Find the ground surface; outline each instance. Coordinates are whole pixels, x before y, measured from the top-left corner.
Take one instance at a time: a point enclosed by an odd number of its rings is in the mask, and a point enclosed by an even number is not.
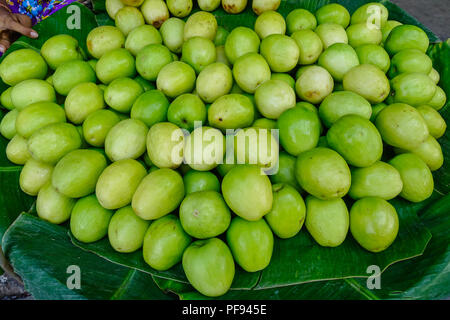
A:
[[[390,0],[397,4],[408,12],[429,28],[444,41],[450,38],[450,28],[448,22],[450,19],[450,0]],[[22,285],[13,278],[8,276],[0,275],[0,300],[5,299],[29,299],[32,297],[25,292]],[[79,1],[83,3],[88,1]]]

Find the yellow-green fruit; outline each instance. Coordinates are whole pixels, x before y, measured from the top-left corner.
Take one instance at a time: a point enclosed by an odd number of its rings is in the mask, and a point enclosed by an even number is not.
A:
[[[19,165],[23,165],[31,158],[31,154],[28,149],[27,140],[20,135],[16,134],[7,145],[6,150],[6,155],[9,161],[15,164]]]
[[[47,74],[48,67],[45,61],[39,53],[32,49],[19,49],[9,54],[5,57],[0,65],[0,76],[4,83],[8,85],[13,86],[27,79],[44,79]]]
[[[390,203],[380,198],[371,197],[367,198],[364,198],[355,202],[350,211],[350,228],[352,235],[359,244],[365,249],[371,252],[381,252],[388,248],[394,241],[398,233],[399,225],[398,216],[394,207]]]
[[[136,70],[135,60],[132,54],[128,50],[121,48],[115,49],[104,54],[98,61],[96,67],[96,73],[98,78],[102,83],[107,85],[117,78],[126,77],[134,77]]]
[[[349,167],[343,158],[336,152],[327,148],[316,148],[300,154],[297,160],[295,172],[297,180],[303,189],[312,195],[323,200],[329,200],[344,197],[350,188],[351,182],[351,176]]]
[[[401,25],[394,28],[389,35],[385,43],[385,48],[391,56],[403,50],[412,49],[417,49],[425,53],[427,51],[429,44],[429,39],[426,33],[420,28],[416,26],[412,25]]]
[[[171,169],[164,168],[152,172],[142,180],[133,196],[132,203],[132,207],[138,216],[146,220],[152,220],[157,219],[171,212],[177,208],[183,199],[185,194],[183,180],[181,176],[175,171]]]
[[[51,85],[47,82],[43,80],[33,79],[28,79],[30,80],[25,80],[14,86],[11,92],[11,99],[13,104],[16,109],[22,110],[26,107],[34,103],[41,102],[56,102],[56,96],[55,91]]]
[[[191,13],[193,7],[193,3],[192,0],[168,0],[166,1],[168,9],[173,16],[181,18],[185,17]]]
[[[246,8],[248,0],[222,0],[222,6],[224,10],[228,13],[232,14],[236,14],[241,12]]]
[[[264,82],[270,79],[271,73],[270,68],[268,64],[264,58],[260,55],[256,53],[249,53],[245,55],[240,57],[235,63],[233,67],[233,75],[236,82],[242,90],[248,93],[254,93],[257,87]]]
[[[169,122],[163,122],[152,125],[148,133],[146,142],[148,155],[153,164],[160,168],[177,168],[181,163],[183,159],[184,139],[183,131],[177,126]]]
[[[371,25],[367,25],[365,22],[360,24],[354,24],[347,28],[348,41],[350,45],[354,48],[361,47],[359,46],[370,44],[379,45],[382,40],[382,34],[381,30]]]
[[[115,16],[119,10],[125,6],[124,2],[121,1],[123,0],[106,0],[105,3],[106,10],[111,19],[115,20]]]
[[[225,42],[224,46],[226,55],[229,61],[234,64],[238,58],[248,53],[258,53],[259,50],[260,40],[256,32],[249,28],[245,27],[237,27],[232,30],[228,36]]]
[[[400,25],[402,25],[402,23],[394,20],[388,20],[385,25],[381,29],[383,37],[382,38],[382,44],[383,46],[392,30],[396,27]]]
[[[298,8],[290,12],[286,18],[288,33],[289,35],[297,31],[302,30],[309,29],[314,30],[317,25],[317,21],[315,17],[312,13],[305,9]]]
[[[351,21],[351,25],[357,24],[366,23],[375,25],[372,27],[380,29],[386,24],[388,17],[389,13],[386,7],[380,3],[372,2],[373,3],[368,3],[360,7],[352,14]]]
[[[337,247],[345,240],[349,227],[349,214],[345,203],[342,199],[324,200],[319,199],[309,195],[306,199],[306,218],[305,225],[308,231],[318,244],[325,247]]]
[[[98,147],[103,147],[106,137],[108,133],[120,120],[117,114],[110,110],[101,109],[92,113],[87,117],[83,123],[83,135],[86,142],[93,146]]]
[[[121,1],[124,5],[129,6],[137,7],[141,6],[144,1],[145,0],[121,0]]]
[[[150,44],[161,44],[162,40],[161,36],[158,30],[154,26],[150,25],[143,25],[136,28],[130,32],[126,39],[125,48],[131,52],[135,57],[141,49]]]
[[[324,68],[319,66],[309,66],[300,68],[297,73],[296,90],[297,95],[302,99],[313,104],[317,104],[322,102],[326,97],[332,93],[334,86],[334,82],[332,77],[328,71]]]
[[[316,16],[318,24],[331,23],[340,24],[343,28],[347,28],[350,22],[350,15],[348,11],[345,7],[341,5],[336,3],[332,3],[324,6],[320,8],[316,11]]]
[[[186,93],[191,93],[195,86],[196,74],[193,68],[188,64],[181,61],[175,61],[163,66],[158,75],[156,80],[157,88],[170,98],[175,98],[180,95]]]
[[[209,171],[215,168],[218,164],[222,162],[224,157],[226,146],[225,138],[221,131],[217,129],[205,126],[203,126],[193,130],[191,134],[187,137],[184,149],[184,156],[185,162],[193,169],[199,171]]]
[[[41,55],[43,56],[50,68],[55,69],[60,65],[65,62],[72,60],[83,60],[85,56],[84,52],[79,46],[78,40],[71,36],[66,34],[60,34],[51,37],[45,41],[41,48]]]
[[[432,99],[427,103],[429,105],[435,109],[438,110],[442,109],[445,106],[447,99],[445,91],[440,87],[438,85],[436,88],[436,92]]]
[[[406,153],[397,156],[390,161],[389,163],[399,171],[403,182],[403,188],[400,196],[412,202],[418,203],[427,199],[433,194],[434,184],[432,173],[426,163],[417,155],[410,153]]]
[[[1,119],[0,126],[0,132],[6,139],[10,140],[15,136],[17,132],[16,127],[16,120],[18,116],[19,112],[19,110],[18,109],[14,109],[3,115],[5,116]]]
[[[201,10],[206,11],[213,11],[218,8],[221,3],[221,0],[198,0],[197,3]]]
[[[318,35],[313,31],[309,29],[304,30],[299,30],[293,33],[291,36],[296,42],[299,48],[299,58],[298,65],[309,65],[315,63],[319,57],[323,50],[323,45],[322,41]]]
[[[131,203],[133,195],[141,181],[147,174],[146,170],[142,164],[135,160],[129,159],[114,162],[106,168],[102,172],[98,179],[95,192],[99,202],[104,208],[111,209],[117,209],[125,206]]]
[[[56,123],[44,127],[35,132],[28,140],[28,148],[31,154],[36,160],[52,164],[56,163],[64,156],[70,152],[79,148],[82,142],[81,137],[76,127],[68,123]]]
[[[429,104],[431,107],[430,100],[436,95],[437,87],[431,79],[431,78],[424,74],[418,73],[404,73],[397,76],[391,80],[391,84],[393,92],[392,95],[395,103],[404,103],[408,104],[412,106],[418,106],[424,104]]]
[[[424,119],[426,123],[430,133],[434,138],[438,139],[442,137],[446,131],[447,125],[445,119],[433,108],[427,105],[423,105],[416,108],[420,113]]]
[[[346,32],[344,28],[340,24],[330,23],[324,23],[326,24],[321,24],[315,29],[315,33],[321,38],[323,45],[324,49],[325,49],[332,45],[336,43],[343,43],[348,44],[348,37]]]
[[[42,219],[50,222],[54,224],[60,224],[68,220],[71,214],[72,209],[76,202],[76,200],[65,196],[57,191],[49,181],[45,186],[42,187],[38,194],[36,202],[36,209],[38,216]]]
[[[229,93],[232,87],[233,82],[232,73],[229,67],[223,63],[217,62],[209,65],[203,69],[200,73],[197,78],[196,85],[196,90],[201,99],[207,103],[212,103],[219,98]]]
[[[135,251],[142,247],[145,235],[150,224],[150,222],[140,218],[136,215],[131,206],[120,208],[112,217],[108,227],[108,238],[110,243],[114,250],[123,253],[130,253]]]
[[[319,65],[327,70],[332,76],[336,82],[342,82],[344,76],[348,71],[354,67],[359,65],[359,61],[358,56],[356,52],[350,45],[342,43],[336,43],[326,49],[320,56],[318,62]]]
[[[86,196],[94,192],[97,181],[100,175],[107,165],[106,160],[102,153],[95,150],[88,150],[76,150],[69,153],[62,158],[56,165],[53,171],[52,178],[52,184],[57,190],[59,192],[66,196],[73,198],[78,198]]]
[[[125,42],[125,37],[123,33],[117,27],[111,26],[99,26],[99,27],[92,29],[89,33],[87,37],[87,47],[89,52],[94,58],[99,59],[105,54],[116,49],[122,48]]]
[[[69,93],[65,101],[64,108],[66,112],[68,118],[72,123],[77,124],[82,124],[89,115],[97,110],[104,108],[103,91],[94,83],[81,83],[73,88]]]
[[[399,195],[403,187],[403,183],[399,172],[392,165],[379,161],[369,167],[363,168],[357,168],[352,171],[352,181],[349,193],[350,197],[357,200],[366,197],[378,197],[389,201]]]
[[[115,19],[115,24],[117,28],[122,31],[122,33],[126,36],[134,29],[145,24],[144,18],[140,10],[136,8],[132,7],[124,6],[126,7],[120,9],[116,14]]]
[[[271,34],[264,38],[261,43],[260,50],[261,54],[266,60],[270,67],[273,72],[288,72],[292,70],[298,63],[300,52],[297,44],[295,40],[288,36],[281,34]]]
[[[434,137],[430,136],[416,148],[409,150],[396,149],[396,153],[405,153],[410,152],[418,156],[427,164],[431,171],[435,171],[441,168],[444,162],[444,157],[441,146],[437,140]]]
[[[12,102],[11,95],[12,89],[15,87],[9,87],[1,93],[0,100],[0,104],[5,108],[9,110],[11,110],[15,108],[15,107]]]
[[[37,161],[33,159],[29,159],[25,164],[20,174],[19,183],[22,191],[32,196],[36,196],[42,187],[48,183],[51,179],[52,174],[53,170],[53,166]]]
[[[273,10],[277,10],[280,5],[281,1],[279,0],[253,0],[252,3],[252,9],[257,15],[261,15],[263,13],[267,11]]]
[[[161,0],[145,0],[140,9],[142,13],[147,24],[153,25],[154,27],[159,28],[169,17],[169,12],[167,6],[165,2]]]
[[[88,62],[79,60],[71,60],[60,65],[55,71],[52,77],[53,85],[57,93],[64,96],[67,96],[71,90],[73,88],[77,85],[84,82],[96,82],[96,76],[95,72],[92,68]]]
[[[273,34],[277,34],[284,35],[286,31],[286,23],[282,15],[275,11],[270,10],[263,13],[256,19],[255,23],[254,28],[259,37],[263,39]]]
[[[126,159],[137,159],[145,152],[146,146],[146,138],[148,130],[147,126],[142,121],[135,119],[126,119],[116,124],[108,133],[105,140],[105,151],[109,159],[115,161]]]
[[[429,76],[433,81],[436,85],[440,82],[440,75],[438,71],[435,69],[433,67],[429,74]],[[2,103],[3,105],[3,102]]]
[[[296,97],[294,89],[286,83],[282,81],[278,80],[268,80],[259,86],[256,90],[254,96],[257,108],[261,113],[264,117],[271,119],[278,119],[281,115],[285,111],[295,107],[296,101]]]
[[[271,210],[273,201],[272,188],[269,178],[261,172],[260,168],[256,166],[244,165],[239,165],[230,170],[225,176],[222,182],[222,193],[227,204],[236,214],[249,221],[256,221],[260,219]]]
[[[118,78],[114,80],[109,84],[104,92],[104,98],[109,107],[119,112],[124,113],[129,113],[133,105],[136,100],[144,91],[141,85],[136,81],[130,78],[123,77],[125,78]]]
[[[168,215],[158,219],[151,224],[145,235],[143,245],[143,257],[146,263],[156,270],[167,270],[181,261],[183,253],[192,240],[190,236],[184,231],[178,218],[174,215]]]
[[[172,17],[163,23],[159,31],[160,31],[164,45],[171,51],[175,53],[180,53],[184,42],[184,30],[185,22],[178,18]]]
[[[275,184],[273,187],[273,203],[271,211],[264,217],[274,233],[279,237],[283,239],[294,237],[301,229],[305,220],[306,208],[303,199],[298,191],[288,184]]]
[[[208,123],[212,126],[220,129],[224,131],[227,129],[233,129],[244,128],[250,126],[254,120],[255,108],[250,98],[242,94],[229,94],[221,97],[212,103],[208,110]]]
[[[94,194],[86,197],[79,199],[74,206],[71,213],[70,222],[70,230],[74,237],[78,240],[85,243],[91,243],[102,239],[107,233],[108,229],[108,225],[113,214],[113,212],[102,207],[99,203]]]
[[[428,138],[429,132],[426,122],[417,109],[405,104],[396,103],[398,104],[392,104],[382,110],[377,117],[375,123],[384,141],[389,145],[407,150],[416,148]]]
[[[184,29],[184,39],[185,41],[193,37],[197,36],[206,38],[212,41],[214,41],[218,26],[216,19],[213,14],[204,11],[200,11],[191,15],[187,20]]]

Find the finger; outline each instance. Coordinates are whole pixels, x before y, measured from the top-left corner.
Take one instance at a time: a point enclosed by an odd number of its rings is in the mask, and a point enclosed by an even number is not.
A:
[[[1,39],[0,42],[0,52],[3,53],[10,47],[10,41],[7,39]]]
[[[14,14],[14,16],[15,20],[24,26],[27,27],[31,28],[32,26],[32,22],[31,18],[26,15],[22,14]]]
[[[15,21],[11,21],[10,24],[10,29],[15,31],[21,34],[31,38],[36,38],[38,37],[38,33],[34,30],[19,23]]]

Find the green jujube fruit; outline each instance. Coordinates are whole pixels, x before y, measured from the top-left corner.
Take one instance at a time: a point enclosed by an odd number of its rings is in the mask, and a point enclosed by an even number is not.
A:
[[[151,44],[146,46],[140,50],[136,57],[136,68],[138,73],[145,79],[151,81],[156,81],[158,74],[163,67],[173,61],[173,58],[169,49],[164,46],[160,44]]]
[[[418,203],[427,199],[432,195],[434,188],[434,183],[432,174],[426,163],[417,155],[410,153],[406,153],[397,156],[390,161],[389,163],[399,171],[403,182],[403,188],[400,196],[412,202]]]
[[[117,78],[109,84],[104,92],[104,98],[106,103],[113,109],[119,112],[125,113],[129,113],[133,105],[136,100],[144,91],[140,84],[136,81],[130,78]]]
[[[302,30],[309,29],[313,30],[317,27],[317,22],[316,18],[312,13],[307,10],[300,8],[293,10],[287,15],[286,20],[288,34],[291,34],[297,31]]]
[[[130,253],[139,249],[143,246],[144,238],[150,224],[150,222],[140,218],[136,215],[131,206],[127,206],[117,210],[112,217],[107,230],[109,242],[115,251],[123,253]]]
[[[171,17],[162,24],[159,30],[164,44],[169,50],[175,53],[180,53],[184,42],[184,30],[185,22],[180,19],[175,17]]]
[[[284,151],[281,151],[279,154],[278,170],[276,174],[270,175],[269,177],[273,185],[274,184],[287,184],[293,187],[300,192],[301,188],[295,176],[295,168],[296,158]]]
[[[400,174],[397,169],[385,162],[378,161],[370,167],[362,168],[356,168],[351,172],[352,176],[352,181],[349,193],[350,197],[356,200],[367,197],[377,197],[386,200],[390,200],[399,195],[403,187],[403,183]]]
[[[207,115],[207,111],[205,106],[203,102],[198,95],[187,93],[179,96],[173,100],[168,109],[167,113],[167,117],[168,121],[180,127],[189,131],[193,130],[196,122],[200,122],[204,124],[206,120]]]
[[[320,121],[318,115],[314,112],[297,106],[284,112],[279,118],[277,122],[277,126],[279,130],[279,135],[280,143],[289,154],[296,156],[304,152],[316,148],[320,134]]]
[[[385,44],[385,48],[390,55],[392,56],[399,52],[403,50],[411,49],[415,49],[419,50],[424,53],[427,51],[429,44],[429,39],[426,33],[420,28],[416,26],[412,25],[401,25],[394,28],[390,33],[386,40]]]
[[[41,188],[38,194],[36,202],[36,210],[39,217],[40,218],[46,221],[48,221],[54,224],[60,224],[68,220],[70,217],[72,209],[76,202],[76,200],[65,196],[57,191],[52,185],[50,181],[46,185]]]
[[[145,153],[146,145],[146,137],[148,132],[148,128],[142,121],[135,119],[127,119],[121,121],[109,130],[105,140],[105,150],[106,154],[111,161],[116,161],[126,159],[136,159]]]
[[[278,119],[285,111],[295,107],[296,101],[296,96],[293,88],[283,81],[277,80],[267,80],[256,89],[254,96],[256,105],[260,113],[265,117],[271,119]]]
[[[381,28],[387,23],[389,13],[387,8],[383,4],[375,2],[371,2],[364,5],[360,7],[352,14],[351,19],[351,24],[369,23],[374,25],[379,28]]]
[[[323,50],[323,44],[321,38],[313,31],[309,29],[299,30],[293,33],[291,36],[296,42],[299,48],[299,56],[298,65],[309,65],[315,63],[319,57]]]
[[[134,7],[126,6],[117,11],[115,18],[115,26],[120,29],[125,36],[128,36],[129,33],[136,28],[145,24],[144,18],[140,10]]]
[[[184,148],[184,163],[189,165],[192,169],[200,171],[209,171],[215,168],[220,163],[223,161],[225,152],[226,144],[225,138],[220,130],[210,127],[204,126],[196,129],[186,138]]]
[[[182,49],[181,61],[188,63],[195,70],[197,74],[201,72],[205,67],[212,63],[216,62],[216,51],[214,43],[210,40],[205,38],[199,37],[193,37],[184,42]]]
[[[383,152],[383,144],[381,136],[374,124],[366,119],[356,115],[347,115],[336,121],[327,133],[327,137],[328,145],[342,156],[344,157],[348,164],[358,167],[367,167],[373,165],[376,161],[380,160]]]
[[[349,215],[347,207],[345,203],[342,199],[326,200],[322,200],[310,195],[306,199],[306,216],[305,225],[308,231],[318,244],[325,247],[336,247],[342,244],[344,241],[348,232],[349,226]]]
[[[436,85],[440,82],[440,75],[438,71],[436,69],[432,68],[432,69],[428,75],[433,81]],[[3,102],[2,103],[3,105]]]
[[[345,7],[341,5],[336,3],[332,3],[324,6],[318,9],[315,14],[318,24],[331,23],[340,24],[344,29],[348,26],[350,22],[350,15],[348,11]]]
[[[103,154],[95,150],[74,150],[63,157],[56,165],[52,174],[52,184],[56,189],[59,192],[66,196],[73,198],[78,198],[86,196],[94,192],[97,181],[100,175],[107,165],[106,160]]]
[[[327,148],[317,148],[301,153],[297,159],[295,171],[297,180],[302,188],[313,196],[323,200],[330,200],[343,197],[347,194],[351,184],[351,174],[348,166],[344,159],[336,152]]]
[[[234,278],[235,268],[233,257],[230,250],[224,242],[217,238],[212,238],[205,240],[198,240],[193,243],[184,251],[182,259],[182,265],[187,278],[192,286],[202,294],[209,297],[216,297],[225,294],[230,288]]]
[[[178,218],[171,214],[158,219],[151,224],[145,235],[143,245],[143,257],[146,263],[155,269],[160,271],[167,270],[181,261],[183,253],[192,241],[191,237],[184,231]]]
[[[146,220],[152,220],[157,219],[171,212],[176,209],[184,198],[184,186],[182,177],[175,171],[171,169],[164,168],[152,172],[142,180],[132,198],[132,207],[138,216]]]
[[[423,105],[416,108],[422,116],[426,123],[430,133],[434,138],[438,139],[442,137],[446,131],[447,125],[445,119],[435,109],[427,105]]]
[[[230,33],[227,38],[224,46],[226,55],[230,63],[233,64],[242,56],[248,53],[258,53],[260,44],[260,39],[256,32],[249,28],[240,26],[233,29]]]
[[[314,65],[300,68],[297,72],[297,79],[295,88],[298,96],[303,100],[309,102],[313,104],[318,104],[322,102],[326,97],[332,93],[334,86],[334,82],[332,77],[330,73],[324,68],[319,66]]]
[[[370,119],[372,112],[371,104],[363,97],[351,91],[340,91],[333,93],[324,99],[319,108],[319,116],[325,126],[329,128],[342,117],[348,115],[358,115],[366,119]]]
[[[233,129],[244,128],[250,126],[254,120],[255,108],[251,100],[247,96],[240,94],[229,94],[221,97],[212,103],[208,110],[208,123],[212,126],[220,129],[224,131],[227,129]]]
[[[27,140],[20,135],[16,134],[8,143],[6,149],[6,155],[9,161],[15,164],[19,165],[23,165],[31,158],[31,154],[28,149]]]
[[[53,166],[48,164],[37,161],[31,158],[25,164],[20,173],[19,183],[21,190],[27,194],[32,196],[36,196],[39,192],[42,187],[48,183],[51,179],[52,174],[53,170]]]
[[[100,109],[101,109],[105,106],[103,97],[104,93],[95,83],[88,82],[79,84],[72,89],[69,93],[65,101],[64,105],[64,109],[67,115],[67,117],[72,123],[77,124],[82,124],[90,114]]]
[[[185,190],[185,194],[188,195],[192,193],[203,191],[213,191],[220,192],[220,183],[216,175],[211,172],[207,171],[205,172],[193,170],[189,170],[183,177],[183,179]]]
[[[95,147],[103,147],[106,137],[108,133],[120,120],[116,113],[109,110],[101,109],[91,113],[84,121],[82,126],[83,130],[83,136],[86,142]]]
[[[139,75],[134,78],[134,80],[139,84],[140,84],[144,91],[145,92],[156,89],[156,85],[154,83],[147,80],[142,77],[142,76]]]
[[[96,68],[96,74],[98,78],[103,84],[107,85],[115,79],[123,77],[133,77],[136,73],[136,67],[135,60],[131,53],[127,50],[123,48],[120,48],[109,51],[101,56],[97,63]]]
[[[306,209],[305,204],[299,192],[290,185],[281,183],[273,185],[273,203],[271,211],[265,216],[265,218],[271,229],[279,238],[284,239],[294,237],[301,229],[305,219]]]
[[[437,89],[437,87],[431,79],[426,74],[416,73],[403,73],[392,79],[391,84],[393,92],[392,95],[395,103],[403,103],[408,104],[412,106],[417,106],[429,103],[435,94]]]
[[[348,71],[354,67],[359,65],[359,61],[358,56],[355,51],[350,45],[342,43],[336,43],[326,49],[320,56],[318,61],[318,65],[326,69],[331,74],[335,81],[342,82],[344,76]]]
[[[10,86],[13,86],[27,79],[44,79],[47,74],[48,68],[46,63],[42,56],[39,53],[32,49],[20,49],[15,51],[14,51],[7,55],[5,57],[0,65],[0,76],[3,82]]]
[[[427,104],[437,110],[438,110],[442,109],[445,105],[447,100],[446,94],[445,92],[441,87],[437,86],[435,95],[433,97]]]
[[[387,107],[387,104],[383,103],[380,103],[373,106],[372,107],[372,115],[370,119],[374,124],[378,115],[383,109]]]
[[[379,45],[382,40],[382,33],[380,29],[372,26],[372,25],[364,23],[354,24],[348,27],[346,31],[348,36],[348,43],[354,48],[364,45],[370,44]]]
[[[386,143],[392,146],[404,149],[412,149],[416,148],[427,139],[429,133],[427,125],[420,113],[414,108],[406,104],[396,103],[398,104],[392,104],[382,110],[376,118],[375,124],[383,139]]]
[[[268,64],[264,58],[260,55],[256,53],[248,53],[236,60],[232,70],[234,78],[239,87],[243,90],[248,93],[254,93],[257,87],[264,82],[270,79],[271,73],[270,68]]]
[[[94,58],[99,59],[105,54],[116,49],[122,48],[125,42],[125,37],[121,30],[114,26],[104,25],[106,26],[100,26],[91,30],[88,35],[86,41],[87,47],[89,52]]]
[[[178,168],[183,160],[184,137],[183,132],[179,127],[172,123],[168,122],[161,122],[152,126],[149,131],[146,139],[147,152],[149,157],[153,164],[160,168]]]
[[[68,123],[55,123],[44,127],[33,133],[33,134],[28,141],[28,148],[33,158],[39,161],[51,164],[55,164],[64,156],[70,152],[79,148],[80,148],[82,142],[81,137],[76,127]]]
[[[402,25],[402,23],[394,20],[388,20],[384,26],[381,29],[383,37],[382,36],[382,41],[383,47],[385,43],[392,30],[396,27],[400,25]]]
[[[398,216],[394,207],[390,203],[380,198],[370,197],[368,198],[364,198],[354,203],[350,211],[350,228],[352,235],[361,246],[368,251],[377,253],[385,250],[393,243],[398,233],[399,225]]]
[[[263,56],[269,65],[270,69],[274,72],[289,72],[297,66],[299,58],[300,52],[297,44],[295,40],[288,36],[281,34],[272,34],[263,39],[261,43],[260,50],[261,55]]]
[[[22,110],[28,106],[35,103],[40,102],[56,102],[56,96],[55,91],[51,85],[47,82],[43,80],[33,79],[28,79],[30,80],[25,80],[14,86],[11,92],[11,99],[13,104],[16,109]]]
[[[221,194],[215,191],[202,191],[193,193],[187,195],[181,204],[179,211],[180,219],[183,229],[191,236],[198,239],[205,239],[214,237],[221,234],[227,230],[231,220],[231,214]]]
[[[18,109],[14,109],[3,115],[5,116],[1,119],[0,126],[0,132],[6,139],[10,140],[15,136],[17,132],[16,125],[16,120],[18,116],[19,112],[19,110]]]
[[[222,193],[227,204],[234,213],[247,220],[252,221],[256,221],[260,219],[271,210],[273,200],[272,187],[269,178],[265,175],[263,175],[260,168],[256,166],[244,165],[240,165],[232,168],[225,176],[222,182]]]
[[[275,120],[264,118],[258,118],[260,119],[256,119],[251,126],[251,127],[256,128],[266,129],[269,130],[276,129],[277,127],[277,123]]]
[[[360,64],[369,64],[373,65],[377,67],[385,73],[388,71],[391,65],[391,61],[389,56],[385,49],[379,45],[373,44],[366,44],[360,46],[355,49],[359,60]]]
[[[196,75],[194,69],[189,65],[181,61],[174,61],[164,66],[160,71],[156,80],[157,88],[170,98],[175,98],[180,95],[184,93],[188,93],[193,91],[195,85]]]
[[[265,220],[261,219],[257,221],[247,221],[239,217],[234,217],[226,235],[228,244],[235,260],[246,272],[255,272],[265,269],[269,264],[272,256],[274,239],[272,232]]]
[[[394,150],[398,153],[405,153],[410,152],[418,156],[427,164],[431,171],[436,171],[441,168],[444,162],[444,157],[441,146],[437,140],[434,137],[430,136],[416,148],[409,150],[404,150],[400,149]]]
[[[288,74],[284,73],[272,73],[271,75],[271,79],[269,80],[278,80],[283,81],[287,84],[294,89],[295,89],[295,81],[293,77]]]
[[[216,35],[217,29],[218,28],[217,21],[214,15],[208,12],[203,11],[199,11],[189,16],[186,22],[184,30],[184,42],[193,37],[203,37],[213,41]]]
[[[150,128],[156,123],[165,121],[167,118],[167,114],[169,106],[169,101],[161,91],[157,90],[149,90],[138,97],[134,103],[131,109],[130,117],[133,119],[137,119],[142,121],[146,125]]]
[[[9,87],[1,93],[0,98],[0,105],[9,110],[11,110],[15,108],[14,103],[13,105],[11,95],[12,89],[15,87]]]
[[[96,82],[96,77],[95,72],[89,64],[90,63],[80,60],[73,60],[64,63],[59,66],[55,71],[52,77],[53,85],[57,93],[64,96],[68,95],[72,88],[81,83],[88,82]],[[98,69],[98,63],[96,68]]]
[[[277,12],[272,10],[268,10],[260,14],[257,18],[254,25],[254,29],[260,38],[263,39],[271,35],[275,34],[284,35],[286,31],[286,23],[282,15]]]
[[[198,2],[197,0],[198,5],[202,11],[214,11],[221,3],[221,1],[219,0],[199,0]],[[223,28],[219,26],[217,31],[219,34],[220,29]]]
[[[137,188],[141,181],[147,174],[146,170],[142,164],[135,160],[131,159],[127,159],[114,162],[104,169],[97,181],[95,192],[98,200],[103,207],[107,209],[117,209],[125,206],[131,203],[132,198]]]
[[[154,1],[145,1],[140,8],[141,11],[147,24],[152,25],[157,28],[159,28],[163,22],[169,18],[169,12],[165,1],[161,0],[156,0]]]
[[[392,78],[402,73],[422,73],[427,75],[431,72],[432,68],[432,62],[431,58],[421,51],[417,49],[408,49],[399,52],[393,57],[391,62],[392,66],[389,75]]]
[[[73,207],[70,218],[70,230],[74,237],[79,241],[86,243],[90,243],[95,242],[103,238],[107,234],[109,225],[113,212],[102,207],[99,203],[94,194],[86,197],[79,199]]]
[[[162,40],[161,36],[158,30],[154,26],[150,25],[141,25],[130,32],[126,38],[125,47],[128,50],[135,56],[138,54],[141,49],[150,44],[161,44]]]
[[[330,23],[325,23],[319,25],[314,31],[320,38],[323,44],[324,49],[325,49],[332,45],[336,43],[343,43],[348,44],[348,37],[346,32],[344,28],[340,24]]]
[[[209,65],[204,68],[200,73],[197,78],[196,85],[196,90],[201,99],[207,103],[212,103],[219,98],[229,93],[232,87],[233,81],[232,72],[228,66],[220,62],[216,62]]]
[[[85,56],[83,49],[79,48],[78,40],[73,37],[69,35],[64,34],[60,34],[51,37],[44,42],[41,48],[40,52],[43,57],[51,69],[56,69],[60,65],[65,62],[72,60],[83,60]]]

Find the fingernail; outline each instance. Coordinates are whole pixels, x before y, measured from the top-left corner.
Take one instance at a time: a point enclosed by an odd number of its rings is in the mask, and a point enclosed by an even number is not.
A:
[[[4,53],[5,51],[5,47],[2,45],[0,45],[0,52]]]
[[[31,30],[30,35],[32,38],[37,38],[39,36],[37,32],[33,31],[32,32]]]

